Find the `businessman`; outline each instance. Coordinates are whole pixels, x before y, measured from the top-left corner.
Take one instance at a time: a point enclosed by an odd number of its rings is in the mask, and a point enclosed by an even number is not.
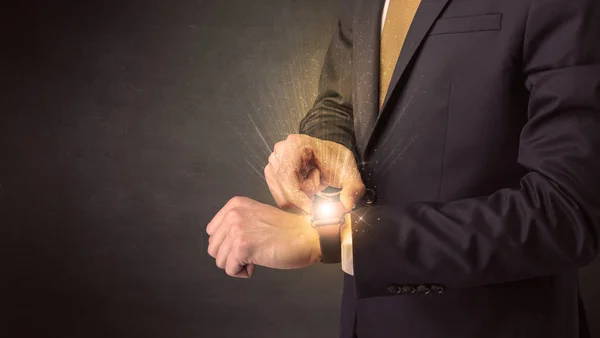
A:
[[[600,2],[593,0],[343,0],[336,32],[325,57],[317,102],[301,122],[300,133],[276,144],[265,170],[268,185],[280,209],[241,197],[234,198],[208,223],[209,252],[229,275],[250,278],[255,264],[275,268],[298,268],[318,262],[340,262],[345,273],[340,337],[378,338],[507,337],[548,338],[589,337],[585,312],[579,295],[577,271],[596,257],[600,227],[600,17]],[[342,188],[341,201],[350,214],[336,232],[321,232],[303,215],[311,209],[312,196],[326,186]]]

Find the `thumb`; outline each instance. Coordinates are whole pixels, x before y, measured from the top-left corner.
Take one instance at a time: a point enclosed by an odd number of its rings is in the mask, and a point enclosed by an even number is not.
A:
[[[240,265],[234,268],[236,270],[231,272],[231,276],[239,278],[251,278],[255,270],[256,266],[253,264],[249,264],[245,265]]]
[[[312,168],[309,172],[304,180],[301,185],[301,189],[307,196],[311,197],[320,190],[321,174],[318,168]]]
[[[246,273],[247,277],[248,278],[252,277],[253,273],[254,273],[255,269],[256,266],[253,264],[249,264],[245,266]]]

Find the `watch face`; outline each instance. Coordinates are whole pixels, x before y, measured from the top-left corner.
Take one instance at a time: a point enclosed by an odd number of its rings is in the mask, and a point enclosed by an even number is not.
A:
[[[313,205],[311,212],[311,221],[314,226],[319,226],[335,224],[340,224],[344,223],[344,216],[346,212],[344,207],[341,202],[333,201],[316,201]]]

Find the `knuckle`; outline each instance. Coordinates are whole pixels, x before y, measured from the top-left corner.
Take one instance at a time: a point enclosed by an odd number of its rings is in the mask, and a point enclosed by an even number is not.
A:
[[[301,144],[306,143],[306,135],[298,134],[289,134],[287,140],[285,140],[289,143],[285,145],[289,146],[290,144],[295,147]]]
[[[235,196],[229,200],[227,204],[228,206],[233,208],[241,206],[243,202],[243,198],[238,196]]]
[[[273,166],[277,163],[277,158],[275,157],[275,153],[271,153],[271,154],[268,158],[268,163]]]
[[[209,246],[208,251],[207,249],[208,254],[212,257],[215,258],[216,254],[216,248],[213,246]]]
[[[249,203],[249,199],[245,197],[239,196],[235,196],[229,200],[227,204],[229,208],[233,209],[240,208],[247,206]]]
[[[217,261],[216,264],[218,268],[223,269],[225,268],[225,263],[223,262]]]
[[[353,154],[350,149],[343,145],[336,143],[334,143],[335,147],[338,149],[335,149],[341,153],[345,158],[345,159],[349,159],[353,158]],[[348,158],[349,157],[351,158]]]
[[[232,262],[225,267],[225,271],[228,276],[235,277],[239,277],[236,275],[237,271],[237,270],[233,264],[232,266]]]
[[[366,186],[363,184],[365,183],[359,182],[357,186],[357,194],[362,196],[365,192],[366,190]]]
[[[242,217],[240,213],[237,209],[232,209],[228,211],[227,211],[224,217],[225,222],[230,225],[230,229],[234,227],[240,226],[241,221]]]
[[[281,141],[277,142],[274,146],[274,152],[281,153],[284,147],[284,141]]]

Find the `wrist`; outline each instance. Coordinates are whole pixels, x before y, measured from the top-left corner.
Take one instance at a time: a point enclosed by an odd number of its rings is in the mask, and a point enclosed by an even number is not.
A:
[[[309,218],[305,216],[301,216],[301,227],[302,231],[300,237],[303,241],[302,245],[308,249],[310,253],[310,265],[319,261],[322,254],[321,250],[319,233],[315,227],[313,227]]]
[[[326,225],[315,227],[314,229],[317,234],[317,244],[318,250],[314,251],[317,253],[317,260],[325,264],[336,263],[340,263],[341,259],[341,230],[342,224],[334,224]]]
[[[319,260],[323,263],[340,263],[341,259],[341,234],[342,226],[345,222],[347,213],[343,205],[339,200],[339,194],[340,192],[338,188],[329,187],[318,194],[314,197],[313,203],[310,215],[311,224],[316,230],[318,234],[320,251]]]

